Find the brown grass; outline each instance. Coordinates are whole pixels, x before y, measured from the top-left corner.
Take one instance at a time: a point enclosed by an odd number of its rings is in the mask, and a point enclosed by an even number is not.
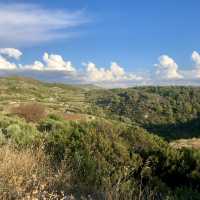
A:
[[[25,119],[28,122],[37,122],[44,118],[46,115],[45,109],[44,106],[38,103],[28,103],[26,104],[20,104],[19,106],[15,107],[12,108],[11,111],[14,115],[15,114],[20,117]]]
[[[66,194],[62,193],[57,193],[56,190],[61,185],[60,181],[62,178],[62,188],[67,187],[70,181],[69,176],[61,170],[59,171],[55,171],[51,168],[49,163],[41,149],[37,150],[34,154],[32,150],[26,150],[20,151],[16,150],[9,146],[0,147],[0,199],[4,200],[15,199],[63,199]]]
[[[198,138],[193,138],[191,139],[181,139],[174,141],[170,143],[171,146],[178,149],[185,148],[196,149],[200,149],[200,139]]]

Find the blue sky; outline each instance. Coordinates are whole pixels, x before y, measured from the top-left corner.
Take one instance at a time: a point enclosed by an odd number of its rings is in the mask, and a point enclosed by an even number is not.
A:
[[[196,0],[169,0],[165,1],[155,0],[149,1],[145,0],[127,0],[123,1],[117,0],[78,0],[74,1],[70,0],[51,1],[43,0],[26,1],[20,0],[16,1],[8,0],[1,0],[0,15],[5,5],[6,15],[1,15],[0,24],[5,32],[0,31],[0,48],[14,48],[20,50],[23,54],[17,64],[28,65],[36,60],[42,60],[44,52],[48,53],[50,59],[51,55],[61,55],[64,61],[71,61],[76,70],[80,71],[78,76],[82,81],[84,68],[83,63],[94,63],[96,68],[92,67],[93,73],[89,75],[94,77],[95,69],[102,67],[106,70],[111,66],[111,62],[116,63],[128,74],[132,73],[138,77],[143,77],[143,85],[148,82],[154,84],[151,79],[158,79],[163,76],[163,80],[157,80],[156,84],[162,83],[171,84],[177,83],[182,84],[194,84],[198,83],[198,77],[194,77],[194,70],[199,70],[200,48],[199,40],[200,30],[200,14],[199,9],[200,5],[200,1]],[[15,23],[8,21],[11,25],[5,23],[6,19],[12,13],[17,13],[17,18],[22,17],[22,22],[29,15],[26,9],[32,10],[33,14],[40,10],[46,14],[45,20],[48,16],[50,20],[54,21],[55,30],[48,29],[51,23],[47,25],[38,21],[30,22],[30,28],[32,31],[31,24],[35,26],[29,40],[27,30],[23,30],[24,27],[19,25],[20,23]],[[75,18],[73,26],[56,27],[61,25],[59,20],[71,20],[69,14]],[[50,38],[46,41],[41,33],[45,34],[48,32]],[[113,76],[118,80],[123,81],[115,74],[110,76],[113,82]],[[24,41],[16,35],[24,34]],[[59,12],[65,13],[69,17],[60,16]],[[197,53],[195,59],[191,57],[193,52]],[[130,77],[123,79],[130,84]],[[6,29],[8,33],[11,29],[14,34],[6,34]],[[154,78],[152,74],[157,74],[159,78]],[[33,37],[42,37],[39,41]],[[48,30],[41,29],[41,26],[46,27]],[[37,28],[40,32],[33,33]],[[104,76],[107,74],[103,72],[100,76]],[[28,20],[23,25],[27,26]],[[24,5],[24,9],[18,7]],[[21,11],[23,15],[18,15]],[[53,14],[57,11],[57,15]],[[107,79],[109,81],[109,74]],[[34,24],[39,23],[39,25]]]

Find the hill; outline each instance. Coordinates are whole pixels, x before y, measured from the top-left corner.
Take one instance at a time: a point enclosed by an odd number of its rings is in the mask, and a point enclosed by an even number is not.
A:
[[[139,87],[124,89],[105,89],[90,85],[69,85],[54,83],[45,83],[30,78],[20,77],[9,77],[7,78],[0,78],[0,110],[3,112],[8,113],[10,109],[22,103],[37,102],[45,106],[49,113],[73,114],[74,115],[70,117],[75,119],[74,114],[78,115],[77,118],[81,118],[84,115],[88,114],[92,116],[100,117],[138,125],[153,133],[161,136],[169,140],[173,139],[199,137],[200,123],[199,117],[200,109],[200,87],[183,87],[179,86],[165,87]]]
[[[188,138],[200,135],[200,130],[199,132],[200,124],[199,116],[200,110],[200,87],[179,87],[173,86],[171,87],[139,87],[124,89],[116,89],[95,91],[91,91],[88,93],[88,97],[93,106],[93,109],[99,111],[99,114],[105,117],[111,118],[130,123],[136,123],[141,126],[153,133],[160,135],[168,139],[179,138]]]
[[[200,151],[197,139],[168,141],[179,138],[198,136],[200,95],[200,88],[186,87],[143,87],[124,89],[113,89],[107,90],[90,86],[76,86],[52,83],[45,83],[28,78],[20,77],[0,78],[0,109],[0,199],[53,199],[124,200],[130,199],[143,200],[149,199],[164,200],[200,199]]]
[[[11,77],[7,78],[0,78],[0,104],[1,110],[6,108],[10,105],[16,105],[20,103],[34,102],[38,102],[44,105],[51,110],[64,112],[68,110],[72,110],[79,112],[83,112],[87,107],[87,102],[85,98],[85,93],[87,89],[88,91],[89,86],[86,86],[86,90],[82,85],[82,87],[55,83],[46,83],[35,80],[30,78],[20,77]]]

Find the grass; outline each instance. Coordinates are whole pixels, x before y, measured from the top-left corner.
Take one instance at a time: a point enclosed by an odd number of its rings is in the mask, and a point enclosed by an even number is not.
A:
[[[194,138],[190,139],[182,139],[176,140],[170,143],[171,146],[178,149],[185,148],[195,149],[199,150],[200,148],[200,139],[198,138]]]
[[[64,112],[68,110],[72,110],[75,112],[85,112],[88,106],[87,101],[85,97],[86,90],[82,87],[59,84],[53,84],[45,83],[28,78],[18,77],[12,77],[8,78],[0,78],[0,89],[1,87],[0,96],[0,105],[7,113],[10,107],[17,106],[21,103],[36,102],[43,104],[51,111],[59,111]]]
[[[48,160],[41,148],[36,151],[31,149],[17,150],[11,146],[7,145],[0,147],[0,199],[4,200],[15,199],[20,199],[29,200],[36,199],[62,199],[66,198],[70,196],[60,190],[58,192],[56,191],[62,183],[62,187],[67,188],[70,181],[67,173],[63,174],[62,169],[58,171],[52,169]]]

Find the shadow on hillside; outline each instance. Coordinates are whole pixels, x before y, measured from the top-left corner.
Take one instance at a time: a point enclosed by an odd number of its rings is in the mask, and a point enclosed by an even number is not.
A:
[[[181,138],[186,139],[194,137],[200,137],[200,114],[198,114],[198,117],[187,122],[178,122],[174,124],[155,124],[145,125],[144,128],[146,128],[148,131],[165,138],[165,139],[170,140],[175,139],[179,139]]]

